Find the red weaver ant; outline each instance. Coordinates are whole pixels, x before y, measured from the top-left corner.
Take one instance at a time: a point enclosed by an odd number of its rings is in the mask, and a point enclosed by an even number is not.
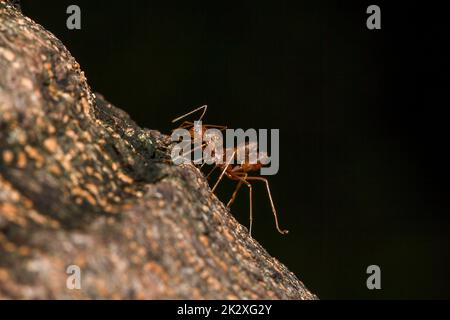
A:
[[[253,218],[252,193],[252,181],[261,181],[265,183],[275,221],[276,229],[282,234],[287,234],[289,230],[280,229],[278,221],[278,217],[276,209],[274,205],[268,180],[259,176],[250,176],[249,173],[257,171],[262,168],[263,164],[261,160],[269,158],[266,153],[260,152],[256,163],[250,163],[250,152],[258,152],[258,146],[256,142],[246,142],[231,149],[225,149],[222,154],[224,158],[219,160],[225,160],[226,154],[232,153],[231,158],[226,161],[219,161],[217,157],[214,168],[207,174],[207,179],[216,168],[220,168],[222,171],[212,190],[213,193],[224,176],[234,181],[239,181],[230,199],[227,204],[227,208],[231,207],[242,185],[245,184],[249,189],[249,201],[250,221],[249,230],[250,236],[252,231]],[[188,129],[193,140],[196,133],[203,137],[205,131],[209,128],[216,128],[220,130],[225,130],[227,126],[207,125],[195,126],[193,122],[184,121],[179,128]],[[172,123],[179,121],[192,114],[203,109],[203,112],[198,121],[201,121],[208,107],[204,105],[173,120]],[[237,154],[241,154],[245,153],[245,159],[240,163],[234,164]],[[210,143],[214,143],[214,139],[206,139]],[[202,144],[201,148],[205,147],[209,144]]]

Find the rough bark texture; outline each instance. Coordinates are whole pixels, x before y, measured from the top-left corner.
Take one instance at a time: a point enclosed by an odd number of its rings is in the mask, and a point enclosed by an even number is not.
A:
[[[244,298],[257,299],[316,299],[289,270],[265,251],[231,215],[225,207],[212,193],[202,173],[193,166],[175,166],[168,161],[167,151],[170,146],[167,137],[156,131],[139,128],[126,113],[106,102],[100,95],[92,93],[78,64],[58,39],[12,6],[0,0],[0,298],[63,298],[212,299]],[[66,286],[66,267],[77,264],[81,269],[82,290],[69,290]]]

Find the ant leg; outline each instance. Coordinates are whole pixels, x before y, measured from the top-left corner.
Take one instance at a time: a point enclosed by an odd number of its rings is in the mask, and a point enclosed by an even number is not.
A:
[[[196,160],[192,161],[190,158],[190,155],[196,150],[197,150],[206,146],[206,144],[204,144],[202,145],[184,153],[180,155],[178,155],[171,161],[173,162],[181,158],[185,160],[188,160],[187,162],[192,163],[195,165],[199,165],[194,163],[193,162]],[[186,157],[189,156],[189,158],[189,159]]]
[[[207,125],[209,124],[203,126],[208,129],[208,128],[212,128],[219,129],[219,131],[223,131],[223,130],[227,129],[227,126],[217,125]]]
[[[208,179],[213,172],[214,170],[215,172],[215,169],[219,168],[216,166],[214,166],[212,170],[209,170],[211,171],[207,174],[206,179]]]
[[[241,187],[243,183],[242,180],[239,180],[239,181],[236,188],[235,189],[233,193],[231,198],[227,204],[227,208],[231,208],[229,207],[233,204],[237,194]],[[244,178],[245,179],[247,175],[247,173]]]
[[[207,144],[205,143],[201,145],[196,147],[193,149],[189,151],[184,153],[183,155],[182,153],[182,157],[186,156],[199,149],[204,149],[202,148],[207,146]]]
[[[286,230],[281,230],[279,227],[277,212],[274,205],[270,189],[268,180],[264,178],[260,177],[247,177],[246,180],[257,180],[265,182],[269,198],[272,209],[274,216],[275,220],[276,228],[281,234],[286,234],[290,231]]]
[[[246,185],[249,189],[249,202],[250,200],[249,207],[249,234],[251,237],[252,231],[253,218],[252,201],[252,185],[247,180],[247,174],[244,174],[244,176],[239,175],[235,174],[231,174],[230,177],[238,180],[242,185],[242,183]]]
[[[173,133],[175,130],[182,129],[190,130],[194,125],[193,123],[188,121],[184,121],[181,125],[176,128],[172,129],[171,132]]]
[[[185,121],[177,128],[182,129],[186,129],[194,126],[194,123],[187,121]]]
[[[236,196],[238,192],[242,185],[242,181],[239,181],[229,201],[226,206],[227,208],[231,208],[230,207],[234,202]]]
[[[212,190],[213,194],[215,190],[222,178],[230,164],[233,160],[234,156],[236,152],[237,151],[233,151],[233,153],[231,157],[226,165],[223,170],[217,181]]]
[[[251,238],[252,232],[253,217],[252,202],[252,186],[251,184],[247,182],[247,185],[249,189],[249,196],[250,205],[249,207],[250,213],[249,234]]]

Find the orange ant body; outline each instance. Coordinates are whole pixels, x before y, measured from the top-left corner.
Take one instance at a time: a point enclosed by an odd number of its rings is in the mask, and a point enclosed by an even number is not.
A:
[[[259,176],[250,176],[249,173],[257,171],[263,167],[262,159],[268,159],[267,153],[260,152],[256,163],[250,163],[250,153],[258,151],[258,146],[256,142],[246,142],[230,150],[230,149],[224,150],[223,154],[224,160],[227,154],[232,153],[231,158],[226,161],[216,161],[213,169],[207,174],[207,179],[216,168],[220,168],[222,171],[217,181],[212,189],[213,193],[224,176],[238,183],[231,197],[226,206],[230,208],[234,201],[243,183],[249,188],[250,217],[249,233],[251,236],[253,220],[253,208],[252,203],[253,194],[251,181],[261,181],[265,183],[275,221],[277,231],[282,234],[287,234],[289,230],[280,229],[278,221],[278,217],[276,209],[274,205],[268,180]],[[179,128],[188,129],[193,139],[196,130],[201,129],[201,137],[208,128],[216,128],[222,130],[226,129],[226,126],[206,125],[202,125],[198,128],[191,122],[185,121]],[[203,112],[198,121],[202,119],[206,112],[207,106],[205,105],[173,120],[172,123],[176,122],[202,109]],[[244,152],[246,158],[241,163],[235,164],[231,163],[240,152]],[[203,143],[200,147],[204,148],[208,145]]]

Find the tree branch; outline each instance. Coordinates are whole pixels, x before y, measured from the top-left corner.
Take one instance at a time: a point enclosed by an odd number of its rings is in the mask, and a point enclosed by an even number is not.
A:
[[[212,193],[202,173],[193,166],[176,166],[167,161],[168,137],[156,131],[139,128],[125,112],[111,105],[100,95],[92,93],[78,64],[57,38],[4,1],[0,4],[0,298],[55,298],[206,299],[248,298],[253,299],[316,299],[288,269],[264,250],[232,216],[223,204]],[[81,290],[68,290],[66,269],[71,264],[81,268]]]

